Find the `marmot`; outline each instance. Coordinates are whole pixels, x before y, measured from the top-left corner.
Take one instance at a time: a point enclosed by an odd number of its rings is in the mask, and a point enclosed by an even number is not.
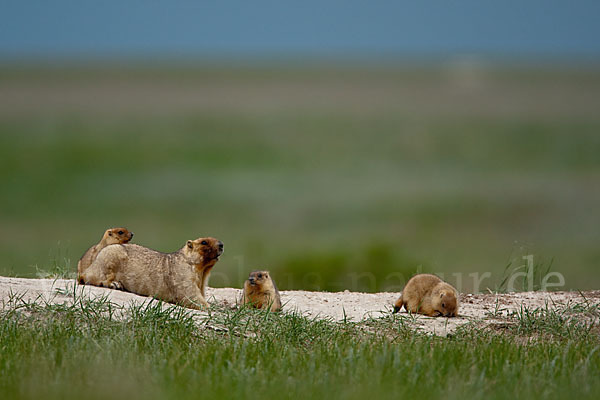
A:
[[[459,306],[458,293],[454,287],[443,281],[437,276],[429,274],[420,274],[414,276],[408,281],[394,307],[393,313],[397,313],[403,305],[407,311],[414,313],[419,313],[430,316],[444,316],[449,317],[458,315]]]
[[[223,252],[223,243],[217,239],[208,237],[189,241],[178,251],[171,253],[163,253],[147,248],[133,244],[127,244],[108,246],[99,253],[96,259],[83,275],[84,282],[88,284],[119,289],[142,295],[155,297],[164,301],[175,303],[191,308],[209,307],[205,297],[205,289],[211,270]]]
[[[269,307],[270,311],[277,311],[281,310],[281,302],[279,292],[275,284],[268,271],[252,271],[245,283],[242,298],[242,304],[250,304],[258,309]]]
[[[94,261],[101,250],[109,245],[116,244],[123,244],[127,243],[132,239],[134,234],[125,228],[112,228],[107,230],[106,230],[100,242],[88,249],[78,262],[77,269],[77,280],[79,283],[83,283],[82,274]]]

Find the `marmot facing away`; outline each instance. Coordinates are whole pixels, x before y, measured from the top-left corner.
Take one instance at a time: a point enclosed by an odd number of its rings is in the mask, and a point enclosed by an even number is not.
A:
[[[420,274],[414,276],[408,281],[394,307],[394,314],[401,310],[402,305],[408,311],[414,313],[419,313],[430,316],[444,316],[449,317],[457,315],[459,307],[458,296],[456,289],[436,276],[429,274]]]
[[[275,284],[268,271],[254,271],[250,273],[248,280],[245,281],[242,299],[242,304],[250,304],[259,309],[266,308],[268,307],[270,311],[277,311],[281,310],[281,302],[279,292]]]
[[[116,244],[123,244],[127,243],[132,239],[134,234],[125,228],[112,228],[107,230],[106,230],[100,242],[88,249],[81,258],[78,263],[77,270],[78,268],[77,279],[78,283],[83,283],[82,274],[93,262],[102,249],[109,245]]]
[[[187,307],[194,308],[209,307],[205,297],[205,289],[211,270],[223,252],[223,243],[217,239],[208,237],[194,240],[188,240],[180,250],[172,253],[163,253],[137,245],[131,244],[108,246],[99,253],[96,259],[83,275],[84,282],[88,284],[126,290],[130,292],[142,295],[155,297],[164,301],[180,304]]]

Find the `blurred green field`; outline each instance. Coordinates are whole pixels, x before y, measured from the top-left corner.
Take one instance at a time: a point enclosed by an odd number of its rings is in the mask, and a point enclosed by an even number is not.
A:
[[[60,267],[75,270],[78,257],[111,226],[126,226],[135,232],[134,242],[163,251],[175,251],[188,239],[211,235],[225,241],[225,253],[214,272],[210,285],[240,287],[251,269],[270,268],[281,289],[334,290],[398,290],[414,271],[439,272],[465,292],[473,289],[473,273],[492,273],[481,286],[493,288],[502,280],[507,264],[518,267],[524,254],[534,254],[537,262],[565,275],[565,289],[598,289],[600,284],[597,268],[600,261],[600,70],[592,68],[462,68],[450,67],[364,67],[306,66],[302,68],[230,67],[29,67],[7,66],[0,68],[0,274],[34,277],[38,271]]]

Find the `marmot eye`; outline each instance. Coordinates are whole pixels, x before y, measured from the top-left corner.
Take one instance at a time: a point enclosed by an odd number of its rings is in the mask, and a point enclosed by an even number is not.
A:
[[[204,241],[201,241],[201,245],[207,245],[208,244],[206,240],[202,240]]]
[[[442,303],[442,307],[445,308],[446,307],[445,303]]]
[[[119,235],[123,235],[124,232],[123,231],[119,231],[118,233]]]

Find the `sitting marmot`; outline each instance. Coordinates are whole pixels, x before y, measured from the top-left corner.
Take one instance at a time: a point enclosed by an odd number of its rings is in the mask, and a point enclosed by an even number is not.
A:
[[[248,280],[245,281],[242,299],[242,304],[250,304],[258,309],[267,308],[271,311],[278,311],[282,308],[279,292],[275,284],[268,271],[254,271],[250,273]]]
[[[113,228],[106,230],[100,242],[88,249],[81,258],[78,263],[77,270],[78,268],[77,280],[79,283],[83,283],[82,274],[93,262],[96,258],[100,251],[109,245],[116,244],[123,244],[127,243],[132,239],[134,234],[125,228]]]

